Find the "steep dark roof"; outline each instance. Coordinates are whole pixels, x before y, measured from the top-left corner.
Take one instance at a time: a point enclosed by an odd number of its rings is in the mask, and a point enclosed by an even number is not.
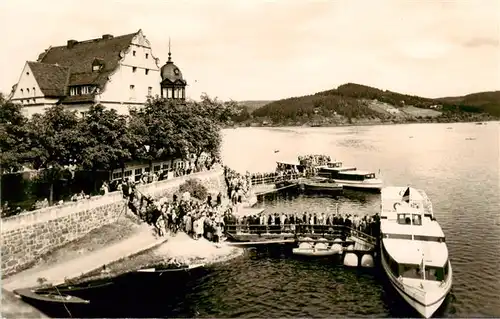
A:
[[[106,39],[99,38],[75,43],[71,48],[64,46],[52,47],[40,55],[39,62],[59,65],[71,68],[71,73],[68,85],[88,85],[90,84],[97,85],[102,88],[107,81],[108,76],[119,66],[120,56],[120,52],[124,51],[130,46],[132,39],[136,36],[138,32]],[[102,60],[104,64],[103,68],[97,72],[92,72],[92,64],[96,58]]]
[[[57,65],[37,62],[27,62],[43,94],[48,97],[60,97],[65,95],[65,90],[69,77],[69,68],[64,66]]]

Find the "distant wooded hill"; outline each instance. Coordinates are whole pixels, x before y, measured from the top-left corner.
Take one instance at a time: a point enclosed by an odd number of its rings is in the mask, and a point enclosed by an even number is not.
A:
[[[398,93],[353,83],[348,83],[331,90],[321,92],[311,95],[289,98],[276,101],[243,101],[237,103],[243,108],[241,114],[246,114],[235,120],[249,124],[298,125],[307,124],[315,126],[334,124],[354,123],[395,122],[419,122],[434,121],[438,122],[486,120],[500,117],[500,91],[476,93],[460,97],[451,97],[434,99]]]

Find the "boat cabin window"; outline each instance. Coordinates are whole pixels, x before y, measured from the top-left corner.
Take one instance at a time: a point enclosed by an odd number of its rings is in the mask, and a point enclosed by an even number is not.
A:
[[[338,177],[345,180],[359,181],[363,181],[365,179],[364,175],[360,175],[346,174],[340,173],[339,172]]]
[[[447,277],[447,273],[445,276],[445,269],[447,269],[447,267],[436,267],[426,266],[425,269],[426,280],[438,281],[442,281],[446,279]]]
[[[422,218],[420,214],[412,214],[413,224],[414,225],[422,225]]]
[[[331,162],[327,164],[327,167],[330,168],[338,168],[342,166],[342,163],[341,162],[337,162],[331,163]]]
[[[425,279],[431,281],[441,281],[446,280],[448,275],[449,269],[448,262],[445,267],[441,267],[425,266]],[[423,279],[424,274],[423,274],[421,265],[411,264],[399,264],[399,273],[402,277],[406,278],[419,279]]]
[[[420,214],[400,213],[401,214],[397,214],[397,220],[398,224],[411,225],[422,225],[422,218]]]
[[[419,279],[423,278],[423,275],[422,270],[420,265],[410,264],[399,264],[399,273],[402,277],[406,278]]]

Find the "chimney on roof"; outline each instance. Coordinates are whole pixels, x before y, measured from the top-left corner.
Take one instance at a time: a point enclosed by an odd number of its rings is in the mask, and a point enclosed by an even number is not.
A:
[[[102,39],[108,40],[113,38],[113,35],[109,34],[104,34],[103,36],[102,34]]]
[[[68,40],[67,43],[67,48],[70,49],[79,42],[75,40]]]

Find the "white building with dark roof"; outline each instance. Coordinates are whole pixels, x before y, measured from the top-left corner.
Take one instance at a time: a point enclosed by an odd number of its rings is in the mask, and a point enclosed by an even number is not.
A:
[[[18,82],[13,88],[10,101],[21,103],[23,107],[23,112],[27,116],[42,112],[46,108],[56,104],[62,104],[81,113],[92,105],[100,103],[109,108],[116,109],[119,114],[128,114],[130,107],[140,107],[147,101],[148,97],[158,95],[165,98],[184,99],[186,83],[179,68],[173,64],[170,51],[167,63],[161,69],[158,60],[153,54],[150,42],[146,39],[141,30],[134,33],[115,37],[108,34],[96,39],[82,41],[70,40],[63,46],[51,47],[41,54],[36,62],[26,62]]]

